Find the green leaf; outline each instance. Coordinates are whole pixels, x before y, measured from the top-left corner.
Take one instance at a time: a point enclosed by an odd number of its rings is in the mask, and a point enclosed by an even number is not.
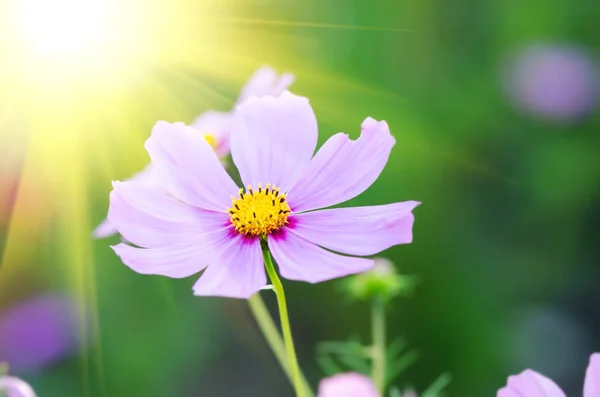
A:
[[[371,372],[370,363],[370,356],[368,353],[368,348],[362,345],[357,338],[341,342],[335,341],[323,342],[318,345],[317,350],[317,358],[323,368],[329,373],[335,369],[335,373],[344,372],[343,368],[361,373],[368,374]]]
[[[371,372],[370,361],[368,361],[363,357],[358,357],[354,355],[339,355],[338,360],[347,366],[351,370],[365,374],[369,374]]]
[[[451,379],[451,375],[447,373],[444,373],[437,378],[428,388],[428,389],[421,394],[421,397],[439,397],[444,388],[450,383]]]
[[[407,343],[405,339],[399,337],[399,338],[394,339],[389,345],[387,349],[386,355],[390,361],[394,361],[407,346]]]
[[[319,353],[323,354],[327,353],[334,354],[352,354],[363,357],[365,356],[365,347],[361,344],[355,341],[349,341],[345,342],[323,342],[319,344],[317,349]]]
[[[326,376],[332,376],[338,373],[344,372],[342,368],[328,355],[320,355],[316,358],[318,363],[322,369]]]
[[[386,384],[390,383],[398,376],[417,361],[419,356],[418,352],[414,349],[407,352],[392,362],[388,366],[388,370],[386,376]]]

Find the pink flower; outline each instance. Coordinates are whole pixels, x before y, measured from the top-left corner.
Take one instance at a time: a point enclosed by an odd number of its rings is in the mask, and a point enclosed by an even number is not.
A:
[[[20,379],[15,377],[7,376],[2,376],[0,379],[0,395],[4,395],[7,397],[36,397],[36,395],[32,388],[26,383]]]
[[[109,220],[127,240],[142,248],[122,244],[112,247],[127,266],[142,274],[157,274],[177,278],[189,276],[207,268],[193,288],[195,294],[247,298],[265,286],[266,280],[260,241],[267,243],[283,277],[315,283],[367,270],[373,266],[373,260],[337,254],[331,251],[358,256],[373,255],[394,245],[411,243],[414,218],[411,211],[420,203],[412,201],[378,206],[316,210],[344,202],[362,193],[376,180],[386,163],[395,142],[386,123],[369,118],[364,121],[360,138],[354,142],[341,132],[330,138],[313,157],[318,138],[317,121],[307,99],[286,93],[279,97],[251,98],[237,108],[231,144],[233,160],[247,189],[239,189],[225,170],[209,144],[191,128],[184,125],[158,122],[146,144],[154,168],[164,183],[167,194],[133,181],[114,184],[109,211]]]
[[[373,383],[368,377],[358,373],[343,373],[321,380],[318,391],[318,397],[379,397],[380,395]]]
[[[192,122],[192,127],[204,137],[220,158],[225,158],[230,152],[229,136],[232,128],[233,112],[205,111]],[[287,73],[280,75],[269,66],[263,66],[252,75],[242,89],[236,104],[239,104],[249,98],[269,95],[278,96],[294,82],[294,75]],[[148,166],[128,180],[141,182],[151,187],[160,186],[158,177],[152,173],[152,166]],[[117,233],[116,227],[106,218],[93,232],[94,238],[102,238],[109,237]]]
[[[498,397],[565,397],[564,392],[550,379],[534,371],[528,369],[518,375],[510,376],[508,379],[507,386],[499,390],[497,394]],[[590,362],[587,369],[584,387],[584,397],[600,397],[600,353],[595,353],[590,358]]]
[[[229,138],[232,126],[233,118],[233,112],[229,112],[207,111],[196,118],[192,124],[192,127],[201,133],[216,152],[219,157],[226,157],[230,152]],[[253,97],[272,96],[280,96],[294,81],[294,77],[291,73],[286,73],[279,75],[275,70],[268,66],[263,66],[256,71],[249,79],[243,88],[236,102],[236,106]]]
[[[206,111],[196,118],[192,123],[192,127],[202,135],[215,151],[220,158],[226,157],[230,152],[229,138],[233,119],[233,114],[229,112],[210,111]]]
[[[294,75],[290,73],[284,73],[280,75],[273,69],[268,66],[263,66],[255,71],[242,89],[237,101],[235,105],[239,105],[252,97],[273,96],[279,96],[291,86],[295,79]]]

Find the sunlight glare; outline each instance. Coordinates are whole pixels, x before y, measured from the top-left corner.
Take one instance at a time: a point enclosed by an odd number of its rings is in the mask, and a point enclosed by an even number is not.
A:
[[[27,38],[38,52],[45,53],[53,52],[64,53],[74,52],[82,49],[87,45],[97,44],[107,27],[105,18],[106,0],[22,0],[21,15],[21,22]]]
[[[12,69],[17,71],[21,79],[7,82],[14,88],[14,92],[22,92],[25,86],[28,92],[36,91],[35,98],[54,97],[59,93],[63,96],[71,94],[79,102],[83,92],[89,91],[92,86],[97,88],[122,87],[130,81],[138,81],[143,75],[146,65],[148,41],[144,38],[146,17],[152,9],[144,9],[138,1],[105,0],[17,0],[16,17],[13,24],[16,40],[12,43],[13,49],[8,60]]]

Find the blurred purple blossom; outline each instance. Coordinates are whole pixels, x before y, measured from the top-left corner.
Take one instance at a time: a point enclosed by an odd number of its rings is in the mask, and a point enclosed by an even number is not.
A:
[[[0,314],[0,360],[8,363],[15,372],[34,371],[51,364],[75,352],[78,346],[77,333],[77,328],[74,302],[66,298],[58,296],[41,296],[17,304]]]
[[[523,49],[511,58],[506,73],[506,84],[509,96],[518,107],[535,116],[542,119],[561,121],[570,121],[578,119],[590,113],[593,109],[596,103],[598,95],[598,78],[596,65],[585,50],[574,46],[564,45],[533,45]]]
[[[36,395],[32,388],[26,383],[22,380],[18,378],[10,376],[0,376],[0,395],[6,395],[6,397],[36,397]]]

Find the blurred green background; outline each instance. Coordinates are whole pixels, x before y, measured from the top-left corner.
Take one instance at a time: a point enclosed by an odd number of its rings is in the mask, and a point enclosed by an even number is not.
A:
[[[389,335],[403,335],[420,354],[420,360],[399,378],[398,386],[413,385],[421,391],[443,371],[453,374],[447,395],[467,397],[494,395],[509,375],[530,367],[556,380],[568,394],[580,393],[589,354],[600,349],[599,289],[600,185],[600,121],[597,110],[600,9],[595,1],[485,2],[314,0],[104,2],[108,5],[102,30],[79,48],[37,53],[32,42],[82,18],[68,1],[46,1],[60,17],[41,31],[23,29],[28,13],[41,12],[35,1],[9,0],[0,7],[0,231],[0,362],[17,354],[35,357],[12,365],[10,372],[29,381],[41,396],[292,396],[292,391],[257,328],[244,301],[193,297],[191,287],[196,278],[178,280],[136,274],[122,264],[109,247],[119,239],[93,240],[90,232],[106,215],[111,180],[123,180],[148,163],[143,144],[156,120],[189,122],[205,109],[229,110],[246,78],[258,67],[266,64],[297,75],[291,91],[309,97],[319,120],[320,142],[341,130],[357,138],[360,124],[366,116],[387,120],[397,141],[386,169],[373,187],[347,205],[366,205],[418,199],[413,244],[395,247],[383,253],[402,273],[418,275],[420,282],[412,297],[395,299],[389,314]],[[314,285],[285,282],[300,362],[314,386],[323,375],[314,358],[319,341],[344,339],[353,334],[369,342],[369,306],[348,302],[335,281]],[[55,315],[16,315],[20,308],[47,300],[59,299]],[[41,350],[32,341],[54,334],[70,336],[36,362]],[[17,316],[21,332],[2,332],[2,324]],[[83,25],[74,24],[59,40],[78,38]],[[275,303],[270,293],[263,293],[270,306]],[[102,37],[118,32],[111,42]]]

